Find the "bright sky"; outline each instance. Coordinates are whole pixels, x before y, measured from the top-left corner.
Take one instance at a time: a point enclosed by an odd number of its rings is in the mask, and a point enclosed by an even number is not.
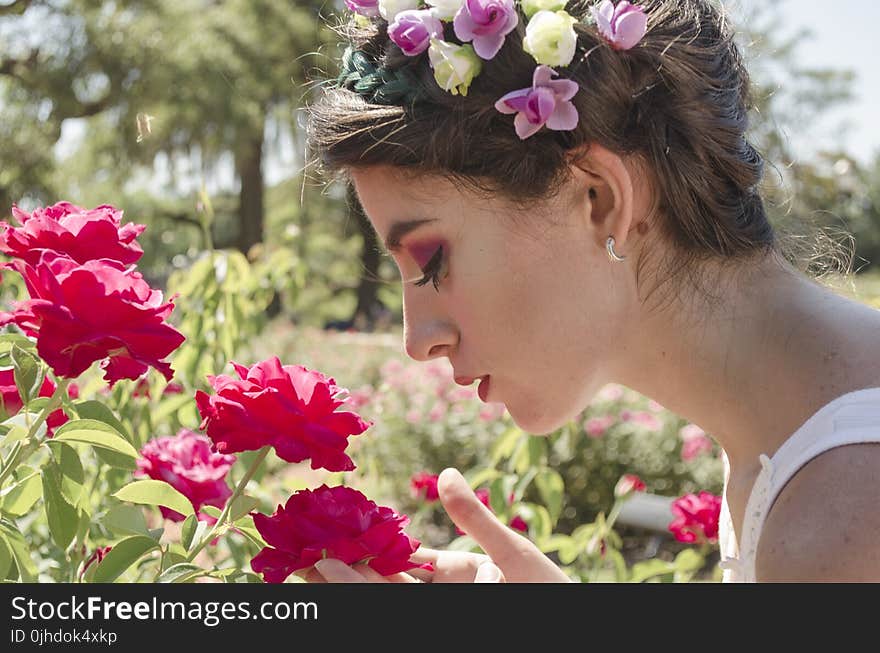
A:
[[[784,24],[780,31],[789,34],[806,27],[813,32],[812,38],[803,40],[796,51],[799,63],[805,67],[850,69],[857,75],[853,86],[854,100],[824,119],[815,134],[798,133],[792,128],[790,138],[793,145],[801,151],[810,152],[813,147],[835,144],[849,151],[856,159],[867,161],[880,154],[880,121],[877,116],[880,105],[880,68],[877,55],[878,29],[880,25],[880,2],[873,0],[856,5],[820,0],[725,0],[733,15],[738,16],[737,6],[747,9],[769,2],[779,7]],[[844,121],[852,123],[848,132],[841,134],[834,126]]]

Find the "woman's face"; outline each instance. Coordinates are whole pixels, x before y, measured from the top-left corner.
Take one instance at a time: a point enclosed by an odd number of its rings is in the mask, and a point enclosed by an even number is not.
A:
[[[438,177],[405,179],[395,167],[376,166],[353,171],[353,179],[362,207],[399,268],[403,281],[404,342],[407,354],[418,362],[447,356],[459,381],[489,376],[487,401],[504,403],[515,422],[528,433],[548,434],[577,416],[610,378],[611,356],[619,354],[626,320],[622,279],[627,275],[612,275],[611,266],[590,219],[590,202],[585,184],[580,191],[575,184],[539,212],[515,211],[500,199],[485,200]]]

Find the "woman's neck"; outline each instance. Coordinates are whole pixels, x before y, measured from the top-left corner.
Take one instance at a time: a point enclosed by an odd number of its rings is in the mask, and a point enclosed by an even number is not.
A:
[[[627,360],[636,364],[620,371],[615,380],[659,402],[673,412],[699,425],[717,440],[729,457],[731,475],[747,474],[757,466],[760,453],[771,454],[814,413],[830,401],[848,392],[880,384],[880,312],[835,293],[772,259],[749,270],[747,281],[718,290],[720,299],[715,310],[700,310],[694,304],[643,316],[649,325],[648,336],[626,341]]]

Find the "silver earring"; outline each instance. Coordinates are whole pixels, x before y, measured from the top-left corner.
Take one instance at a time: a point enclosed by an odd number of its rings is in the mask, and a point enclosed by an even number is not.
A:
[[[627,256],[621,256],[617,255],[614,249],[615,240],[613,236],[609,236],[606,242],[606,249],[609,257],[612,261],[621,262],[625,260]]]

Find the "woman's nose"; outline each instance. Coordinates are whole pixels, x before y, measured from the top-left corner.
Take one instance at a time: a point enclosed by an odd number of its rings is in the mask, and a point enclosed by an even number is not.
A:
[[[405,302],[403,311],[404,325],[404,346],[406,353],[411,359],[422,362],[443,356],[448,356],[450,352],[456,345],[458,341],[458,331],[447,317],[431,311],[429,307],[423,305],[416,311],[412,302]]]

